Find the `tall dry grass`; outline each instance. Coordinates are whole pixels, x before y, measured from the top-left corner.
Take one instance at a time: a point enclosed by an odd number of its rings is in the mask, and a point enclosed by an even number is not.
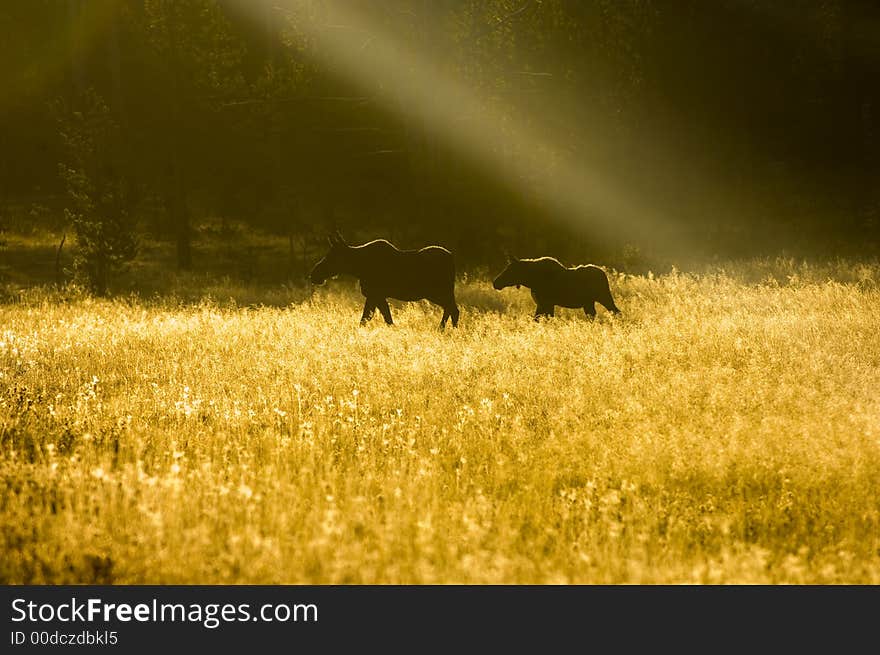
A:
[[[345,281],[287,308],[132,299],[107,301],[29,293],[0,308],[0,582],[17,583],[880,583],[880,266],[840,263],[830,269],[779,261],[774,266],[741,265],[698,276],[612,277],[622,319],[603,314],[592,324],[574,310],[544,324],[533,324],[527,291],[495,292],[485,281],[461,284],[462,321],[459,330],[436,331],[440,310],[419,303],[393,307],[397,326],[358,328],[359,300]]]

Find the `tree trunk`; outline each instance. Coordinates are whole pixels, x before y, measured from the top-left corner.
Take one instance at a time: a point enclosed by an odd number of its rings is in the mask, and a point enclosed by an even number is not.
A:
[[[70,27],[69,37],[70,65],[70,82],[74,97],[79,97],[86,88],[86,70],[83,39],[82,38],[82,14],[83,8],[81,0],[68,0],[67,4],[68,12],[68,23]]]
[[[310,271],[309,269],[308,252],[309,240],[306,233],[304,231],[302,240],[301,257],[302,269],[303,275],[303,279],[307,279]]]
[[[105,258],[99,255],[95,263],[95,274],[92,281],[94,293],[100,297],[106,296],[108,291],[108,264]]]
[[[191,229],[190,225],[179,142],[181,134],[180,119],[181,115],[179,89],[179,55],[176,31],[176,25],[171,25],[169,32],[169,59],[171,79],[170,123],[172,132],[170,142],[171,178],[171,218],[175,226],[177,263],[178,270],[192,270]]]
[[[123,89],[123,78],[121,66],[120,35],[120,7],[115,3],[111,3],[111,13],[108,46],[109,64],[111,76],[113,93],[113,109],[117,117],[117,121],[122,129],[126,129],[125,114],[125,105]]]
[[[55,274],[56,284],[60,285],[62,281],[60,261],[61,259],[61,252],[66,240],[66,230],[62,236],[56,252],[55,265]]]
[[[176,164],[173,171],[172,190],[172,204],[171,217],[174,223],[176,232],[176,245],[177,265],[178,269],[187,271],[192,269],[191,227],[180,172]]]
[[[293,228],[289,228],[288,231],[289,253],[288,274],[288,279],[292,280],[294,276],[294,271],[296,267],[296,260],[294,236]]]

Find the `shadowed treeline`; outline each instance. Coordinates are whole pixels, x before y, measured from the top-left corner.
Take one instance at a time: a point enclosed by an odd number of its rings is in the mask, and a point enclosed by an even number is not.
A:
[[[437,244],[450,248],[462,270],[498,269],[505,249],[522,258],[553,254],[569,264],[597,262],[621,269],[769,255],[877,256],[880,199],[880,109],[878,33],[880,10],[868,0],[799,0],[784,6],[768,1],[675,2],[448,0],[245,2],[238,0],[13,0],[0,6],[0,28],[7,37],[2,62],[0,197],[0,280],[22,285],[84,276],[97,292],[118,288],[123,267],[164,267],[221,276],[300,283],[333,227],[357,242],[384,237],[402,249]],[[25,245],[46,265],[33,265]]]

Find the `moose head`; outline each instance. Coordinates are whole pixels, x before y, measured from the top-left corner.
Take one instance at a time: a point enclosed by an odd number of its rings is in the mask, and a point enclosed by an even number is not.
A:
[[[338,231],[334,231],[328,238],[329,250],[327,254],[314,266],[309,276],[312,283],[319,285],[323,284],[326,280],[337,275],[348,272],[350,255],[349,254],[350,248],[342,236]]]

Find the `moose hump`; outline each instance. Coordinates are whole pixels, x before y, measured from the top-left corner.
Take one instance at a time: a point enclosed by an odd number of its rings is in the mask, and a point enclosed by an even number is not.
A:
[[[613,299],[606,273],[599,267],[591,264],[566,267],[558,260],[552,257],[542,257],[533,259],[511,259],[505,269],[495,278],[493,285],[495,289],[500,290],[510,286],[525,286],[531,290],[531,294],[536,304],[535,319],[554,316],[556,306],[571,308],[582,308],[589,318],[596,317],[595,302],[599,303],[615,314],[621,313]]]
[[[328,278],[343,274],[358,277],[365,300],[361,324],[368,323],[378,308],[388,326],[393,324],[388,298],[406,301],[426,299],[444,310],[439,328],[444,328],[448,320],[452,320],[453,327],[457,327],[460,313],[455,298],[455,269],[452,252],[440,246],[429,246],[416,250],[401,250],[383,238],[359,245],[350,245],[337,233],[329,238],[329,252],[315,265],[309,277],[314,284],[323,284]]]

